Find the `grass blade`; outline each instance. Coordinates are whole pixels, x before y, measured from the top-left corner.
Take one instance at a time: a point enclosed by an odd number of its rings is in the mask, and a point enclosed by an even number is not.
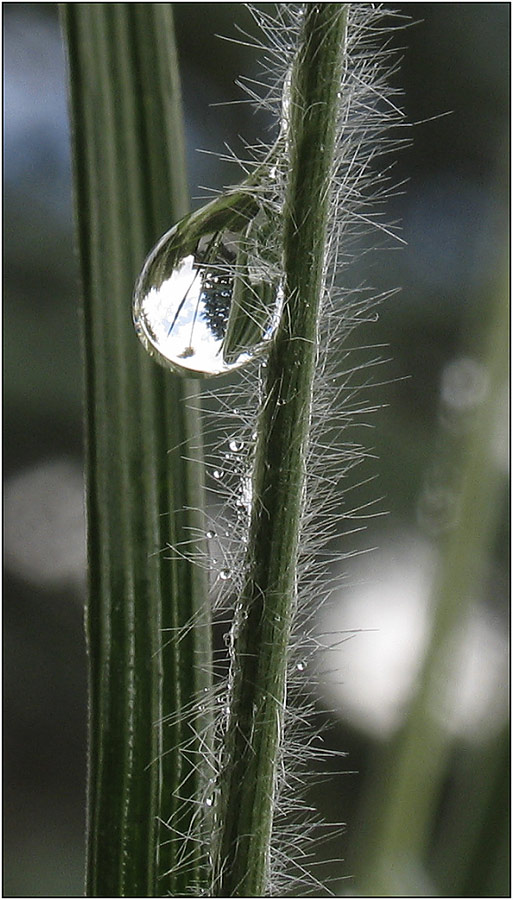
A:
[[[188,736],[176,713],[209,684],[210,639],[201,569],[163,549],[196,538],[200,552],[203,532],[201,511],[201,445],[195,385],[161,370],[147,358],[133,331],[129,309],[134,281],[147,252],[162,232],[187,211],[180,99],[171,7],[167,4],[63,4],[63,21],[69,56],[78,238],[82,271],[86,401],[89,592],[87,615],[90,685],[87,894],[94,896],[150,896],[184,889],[184,876],[176,875],[176,845],[164,823],[180,821],[180,829],[187,832],[190,804],[180,813],[176,793],[196,796],[201,775],[178,748]],[[204,619],[180,644],[165,637],[195,616]],[[199,883],[201,860],[196,850],[186,878]],[[172,869],[175,873],[157,887],[159,876]],[[173,714],[172,724],[161,724]]]

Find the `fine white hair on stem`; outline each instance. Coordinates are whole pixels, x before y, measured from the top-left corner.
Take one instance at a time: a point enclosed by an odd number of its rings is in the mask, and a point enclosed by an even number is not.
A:
[[[401,240],[397,226],[384,218],[383,204],[400,186],[392,181],[393,157],[405,142],[398,90],[389,87],[399,61],[390,41],[392,28],[405,27],[401,17],[377,4],[351,3],[349,9],[343,76],[340,87],[336,145],[331,178],[330,209],[318,351],[296,583],[297,606],[289,655],[286,702],[271,853],[271,895],[295,892],[331,895],[330,883],[317,881],[312,847],[330,840],[335,848],[343,823],[324,823],[304,799],[304,779],[309,767],[319,769],[319,760],[343,756],[322,740],[311,722],[318,719],[318,682],[324,678],[314,660],[317,650],[338,646],[348,635],[319,635],[314,625],[318,609],[339,585],[338,564],[353,554],[349,541],[339,549],[340,539],[364,527],[366,519],[382,510],[351,503],[350,492],[373,475],[358,476],[354,470],[372,456],[351,434],[380,405],[371,392],[384,381],[373,379],[373,370],[383,362],[382,347],[369,345],[365,326],[376,321],[376,307],[389,293],[376,296],[363,285],[348,287],[345,276],[350,264],[384,240]],[[206,482],[210,501],[207,536],[210,555],[203,551],[205,535],[191,533],[189,541],[164,550],[170,556],[186,557],[209,570],[216,629],[228,646],[233,611],[242,588],[252,492],[251,468],[256,434],[256,416],[261,400],[265,358],[260,357],[228,382],[217,383],[204,393]],[[239,160],[230,150],[224,158],[237,162],[244,176],[271,159],[266,176],[245,186],[276,220],[271,278],[274,282],[280,235],[279,220],[285,201],[287,136],[286,132],[288,79],[298,44],[304,5],[288,3],[250,8],[259,37],[241,33],[240,41],[262,50],[262,71],[257,79],[239,79],[248,98],[273,114],[279,132],[274,148],[263,144],[244,148],[247,159]],[[204,826],[215,805],[216,781],[220,763],[220,749],[227,722],[229,687],[228,653],[222,644],[213,652],[214,687],[178,715],[191,722],[190,737],[181,749],[193,766],[207,771],[203,796],[196,798],[185,836],[178,820],[165,823],[171,841],[186,841],[183,846],[201,845],[207,866],[211,858]],[[213,742],[193,729],[197,711],[209,708],[213,717]],[[163,634],[163,642],[183,639],[184,632]],[[185,852],[178,862],[185,871],[190,861]],[[244,277],[244,272],[234,269],[232,277]],[[349,344],[358,329],[358,340]]]

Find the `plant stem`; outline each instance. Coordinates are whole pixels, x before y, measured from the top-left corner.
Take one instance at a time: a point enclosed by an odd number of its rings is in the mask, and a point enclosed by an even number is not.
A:
[[[286,689],[287,652],[295,603],[297,554],[305,481],[305,461],[311,412],[312,386],[316,356],[319,310],[323,286],[326,232],[335,141],[337,110],[346,25],[347,4],[306,4],[301,44],[292,77],[290,103],[289,181],[284,217],[285,300],[281,323],[268,359],[266,389],[259,416],[253,487],[253,498],[245,580],[234,625],[231,703],[220,787],[218,822],[220,830],[214,890],[217,896],[262,896],[268,888],[269,851]]]
[[[416,886],[408,881],[409,874],[420,871],[424,850],[429,839],[451,748],[451,736],[433,711],[439,705],[441,693],[454,677],[453,664],[455,640],[473,605],[473,587],[480,584],[484,564],[495,536],[501,507],[500,498],[503,488],[503,476],[491,460],[492,446],[508,360],[508,292],[504,282],[499,285],[490,313],[490,323],[484,337],[481,360],[488,383],[486,395],[476,411],[472,427],[462,436],[456,458],[454,483],[451,488],[458,500],[458,518],[441,551],[433,589],[434,607],[430,639],[418,678],[417,687],[403,727],[390,748],[386,782],[381,789],[381,796],[374,793],[371,800],[373,825],[362,858],[359,890],[371,896],[394,895],[398,892],[415,890]]]
[[[176,845],[164,823],[172,819],[186,833],[192,804],[180,811],[176,797],[196,796],[201,778],[193,764],[178,749],[183,740],[203,730],[204,721],[195,721],[188,735],[186,724],[162,725],[163,720],[187,704],[209,683],[210,635],[205,609],[205,588],[200,569],[188,562],[167,559],[163,549],[203,534],[201,507],[201,445],[195,385],[164,372],[148,359],[132,329],[130,304],[134,281],[145,256],[161,233],[187,210],[179,84],[170,5],[150,3],[63,3],[63,20],[69,55],[78,238],[83,284],[83,313],[86,383],[87,503],[89,570],[89,591],[86,624],[90,672],[87,891],[90,896],[148,896],[186,889],[184,877],[177,873]],[[203,620],[181,642],[169,640],[167,629],[181,627],[195,615]],[[191,843],[189,882],[199,884],[201,858]],[[157,888],[158,878],[171,869],[176,873]]]

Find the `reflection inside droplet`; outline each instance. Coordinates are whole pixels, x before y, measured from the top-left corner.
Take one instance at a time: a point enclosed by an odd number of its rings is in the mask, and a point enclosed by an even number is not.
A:
[[[227,231],[216,231],[203,220],[200,225],[189,227],[186,219],[165,235],[147,259],[135,290],[133,312],[136,331],[148,352],[167,367],[186,375],[218,375],[240,367],[251,360],[264,349],[276,329],[281,305],[281,288],[265,255],[272,222],[264,212],[260,211],[250,219],[244,221],[244,234]]]

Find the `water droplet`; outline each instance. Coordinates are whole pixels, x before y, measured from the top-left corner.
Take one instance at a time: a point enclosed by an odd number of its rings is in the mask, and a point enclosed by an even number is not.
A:
[[[280,284],[275,235],[277,230],[276,217],[271,215],[249,190],[241,190],[223,196],[182,220],[163,236],[147,258],[135,288],[133,310],[135,329],[146,349],[158,362],[180,374],[206,376],[220,375],[246,364],[266,348],[277,327],[283,294]]]
[[[212,539],[216,536],[216,532],[212,530],[210,530],[206,532],[206,536],[208,539]]]
[[[303,671],[305,670],[306,666],[307,665],[303,662],[299,662],[296,667],[297,670],[302,672]]]
[[[207,797],[205,802],[207,806],[212,807],[213,803],[213,798],[211,797]]]
[[[244,445],[243,441],[237,439],[233,439],[229,441],[229,447],[232,452],[237,453],[239,452],[243,449]]]
[[[231,573],[229,569],[225,568],[224,568],[219,573],[221,580],[229,580],[231,576]]]
[[[224,476],[224,471],[216,469],[215,469],[212,474],[214,478],[214,479],[219,480],[223,478]]]
[[[235,501],[237,507],[245,510],[249,513],[251,507],[253,492],[252,478],[248,475],[244,475],[241,479],[238,490],[238,495]]]

